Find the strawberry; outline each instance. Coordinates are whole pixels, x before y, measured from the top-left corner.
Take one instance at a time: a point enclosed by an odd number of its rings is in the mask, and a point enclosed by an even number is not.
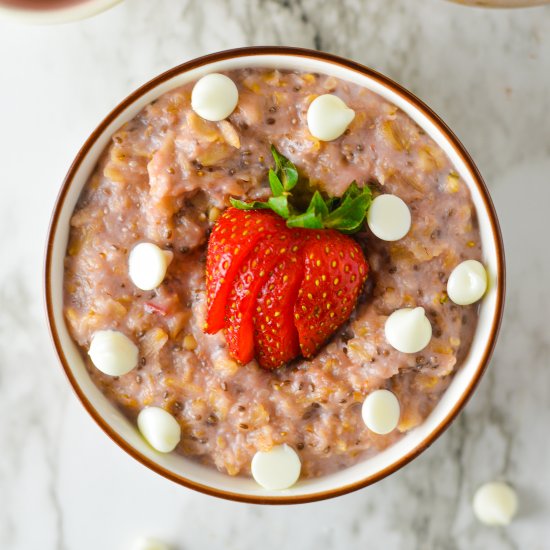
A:
[[[261,238],[285,228],[285,221],[269,212],[258,212],[252,213],[233,208],[228,210],[218,221],[214,227],[208,244],[206,274],[207,310],[205,332],[213,334],[225,327],[225,306],[235,277],[241,265]]]
[[[351,315],[368,273],[368,266],[362,251],[356,241],[342,232],[351,233],[360,229],[371,201],[371,189],[351,184],[343,197],[325,200],[318,191],[314,193],[306,211],[300,214],[292,204],[290,190],[298,183],[298,173],[293,164],[272,148],[276,170],[269,170],[269,181],[273,194],[266,202],[244,202],[232,199],[233,207],[226,210],[218,220],[210,236],[206,269],[207,311],[205,332],[212,333],[224,328],[230,355],[244,365],[255,357],[261,366],[268,369],[276,368],[301,355],[307,358],[313,357],[324,343]]]
[[[312,357],[322,345],[350,316],[355,306],[358,296],[367,276],[368,266],[360,247],[353,239],[334,230],[316,230],[314,236],[303,247],[304,269],[304,277],[300,287],[294,309],[295,325],[299,335],[299,341],[302,355],[307,358]]]
[[[294,308],[303,276],[303,268],[301,250],[301,240],[292,237],[290,246],[284,252],[280,253],[278,264],[273,271],[258,296],[254,319],[256,354],[259,363],[265,368],[275,368],[291,360],[300,354],[300,348],[298,331],[294,323]]]
[[[281,257],[281,250],[286,250],[288,239],[288,235],[285,227],[279,234],[269,234],[255,246],[242,266],[234,280],[232,289],[226,304],[226,338],[231,355],[243,364],[252,360],[254,356],[254,317],[257,296]]]

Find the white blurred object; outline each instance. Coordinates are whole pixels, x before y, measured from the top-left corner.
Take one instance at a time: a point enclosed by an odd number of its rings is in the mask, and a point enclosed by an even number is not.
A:
[[[307,122],[310,133],[316,138],[322,141],[333,141],[342,135],[355,117],[355,112],[347,106],[345,102],[337,96],[330,94],[324,94],[314,99],[309,106],[307,113]]]
[[[394,311],[387,319],[385,323],[385,333],[386,339],[391,346],[403,353],[417,353],[426,347],[430,342],[432,335],[432,328],[423,307],[416,307],[414,308],[404,308]]]
[[[362,417],[365,424],[369,430],[377,434],[384,435],[392,432],[398,426],[400,415],[400,404],[395,394],[388,390],[382,389],[374,391],[367,396],[362,407]]]
[[[474,496],[473,505],[474,512],[478,520],[488,525],[495,526],[499,526],[508,525],[512,520],[516,514],[518,506],[518,501],[516,493],[510,486],[502,482],[490,482],[479,487]]]
[[[126,374],[137,366],[139,351],[137,345],[124,334],[118,331],[110,330],[101,330],[93,334],[88,353],[95,367],[105,374],[112,376],[120,376]]]
[[[153,243],[143,242],[136,245],[130,252],[128,263],[128,269],[130,277],[135,286],[142,290],[151,290],[159,286],[165,278],[167,269],[173,258],[173,253],[162,249]]]
[[[487,289],[487,273],[483,264],[476,260],[466,260],[457,265],[450,274],[447,285],[447,293],[449,297],[455,304],[463,306],[473,304],[482,298]]]
[[[254,456],[251,463],[251,469],[253,477],[257,483],[266,489],[271,490],[281,490],[286,489],[294,485],[300,476],[301,468],[301,461],[295,450],[286,444],[273,446],[269,451],[258,451]]]
[[[164,409],[159,407],[149,406],[140,411],[137,420],[139,430],[147,442],[156,450],[163,453],[168,453],[173,451],[181,440],[181,428],[174,416]]]
[[[135,540],[129,550],[173,550],[173,547],[160,540],[156,538],[150,537],[140,537]]]
[[[238,103],[239,95],[237,87],[233,81],[225,75],[217,73],[210,73],[197,81],[193,88],[191,101],[193,110],[201,117],[209,121],[220,121],[226,119],[234,110]]]
[[[367,213],[367,223],[373,234],[382,240],[389,241],[394,241],[399,240],[406,236],[410,229],[411,225],[411,213],[406,203],[400,198],[395,195],[389,194],[382,194],[374,199]]]

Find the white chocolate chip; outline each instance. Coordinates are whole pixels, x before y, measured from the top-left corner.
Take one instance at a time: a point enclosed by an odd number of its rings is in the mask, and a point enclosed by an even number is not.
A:
[[[130,252],[128,263],[129,275],[135,286],[142,290],[151,290],[157,287],[161,284],[165,277],[168,266],[174,257],[172,252],[163,250],[153,243],[139,243]]]
[[[384,389],[374,391],[368,395],[363,404],[362,409],[362,417],[365,424],[369,430],[377,434],[385,435],[391,432],[397,427],[400,416],[400,404],[394,393]]]
[[[133,543],[130,550],[171,550],[172,547],[160,540],[155,538],[149,537],[138,537]]]
[[[266,452],[259,451],[254,456],[252,460],[251,467],[252,474],[256,482],[267,490],[281,490],[286,489],[295,484],[299,477],[301,470],[301,462],[299,456],[290,446],[283,444],[274,447]]]
[[[476,491],[473,501],[473,506],[474,512],[479,521],[492,526],[501,525],[508,525],[516,514],[518,506],[518,501],[516,493],[510,486],[502,482],[491,482],[483,485]]]
[[[458,305],[468,305],[476,302],[482,298],[486,291],[487,287],[487,273],[484,267],[479,261],[473,260],[466,260],[454,268],[449,277],[447,285],[447,293],[450,299]]]
[[[367,213],[367,222],[370,229],[375,236],[385,241],[396,241],[406,236],[411,226],[411,213],[406,203],[400,198],[394,195],[388,194],[383,194],[374,199]]]
[[[158,407],[146,407],[140,411],[137,420],[138,427],[142,435],[151,446],[158,451],[164,453],[168,453],[174,450],[178,444],[181,438],[181,427],[175,418],[168,412],[162,408]]]
[[[90,345],[88,353],[94,366],[103,373],[112,376],[120,376],[125,374],[132,370],[137,364],[139,351],[136,345],[124,334],[120,332],[112,330],[102,330],[94,333]]]
[[[213,73],[205,76],[198,80],[193,89],[191,99],[192,109],[201,117],[210,121],[220,121],[225,119],[233,112],[237,105],[239,96],[237,87],[233,81],[228,77],[222,74],[217,73]]]
[[[432,334],[432,327],[422,307],[406,308],[394,311],[387,319],[385,325],[385,336],[390,345],[399,351],[406,353],[416,353],[422,350],[429,344]]]
[[[316,97],[311,103],[307,112],[307,121],[309,130],[312,135],[318,139],[324,141],[331,141],[336,139],[342,135],[355,116],[355,112],[346,105],[339,97],[330,94],[327,94]]]

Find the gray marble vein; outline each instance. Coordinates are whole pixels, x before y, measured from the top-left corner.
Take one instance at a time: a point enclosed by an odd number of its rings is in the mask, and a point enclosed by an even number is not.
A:
[[[135,536],[148,533],[172,542],[179,550],[281,548],[321,549],[380,548],[392,550],[550,549],[550,404],[549,257],[548,252],[550,181],[550,7],[510,11],[471,9],[438,0],[127,0],[110,11],[86,21],[55,27],[24,27],[0,20],[0,149],[2,197],[0,211],[0,548],[12,550],[58,549],[67,550],[125,549]],[[50,211],[61,179],[75,152],[101,117],[132,89],[163,70],[198,55],[225,48],[262,44],[281,44],[316,48],[347,56],[378,69],[417,93],[448,122],[472,153],[491,187],[502,222],[508,252],[509,284],[506,320],[491,367],[464,413],[432,447],[405,469],[372,487],[337,500],[296,507],[269,508],[225,502],[188,491],[154,475],[122,453],[98,429],[71,394],[53,354],[45,327],[40,286],[44,238]],[[475,522],[470,501],[477,486],[490,479],[507,479],[519,490],[520,515],[509,528],[493,529]]]

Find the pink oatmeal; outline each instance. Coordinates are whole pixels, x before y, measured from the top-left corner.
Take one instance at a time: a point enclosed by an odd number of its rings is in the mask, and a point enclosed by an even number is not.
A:
[[[358,86],[323,75],[245,68],[226,73],[239,87],[239,104],[229,118],[219,123],[202,120],[190,107],[192,83],[166,93],[117,131],[84,189],[73,216],[65,266],[65,314],[73,338],[81,347],[90,375],[101,391],[133,421],[145,406],[156,405],[170,411],[181,425],[182,437],[176,451],[233,475],[249,475],[253,454],[284,442],[296,449],[302,462],[302,477],[316,477],[351,465],[393,444],[405,432],[421,423],[436,405],[470,346],[477,321],[477,306],[456,307],[446,296],[446,283],[451,270],[464,259],[481,259],[480,237],[470,193],[441,149],[408,116],[379,96]],[[205,311],[205,257],[208,235],[217,217],[229,204],[229,197],[258,200],[269,196],[266,174],[271,164],[270,144],[288,157],[311,182],[330,196],[341,196],[351,181],[371,185],[375,192],[393,193],[405,200],[412,214],[412,227],[407,236],[396,242],[380,241],[368,229],[355,235],[370,265],[370,274],[354,314],[312,361],[301,360],[272,372],[261,370],[254,361],[242,367],[229,357],[223,334],[203,334]],[[95,330],[112,329],[124,332],[140,349],[138,368],[120,377],[105,376],[90,363],[87,352]],[[399,353],[386,342],[383,324],[395,309],[412,306],[424,306],[434,331],[429,346],[417,354]],[[306,118],[307,107],[316,96],[326,93],[338,95],[357,113],[345,134],[333,142],[320,142],[309,134]],[[138,242],[149,241],[175,253],[163,284],[153,291],[140,291],[128,277],[128,253]],[[368,392],[385,387],[397,395],[402,409],[398,429],[386,436],[369,432],[361,418],[361,405]]]

